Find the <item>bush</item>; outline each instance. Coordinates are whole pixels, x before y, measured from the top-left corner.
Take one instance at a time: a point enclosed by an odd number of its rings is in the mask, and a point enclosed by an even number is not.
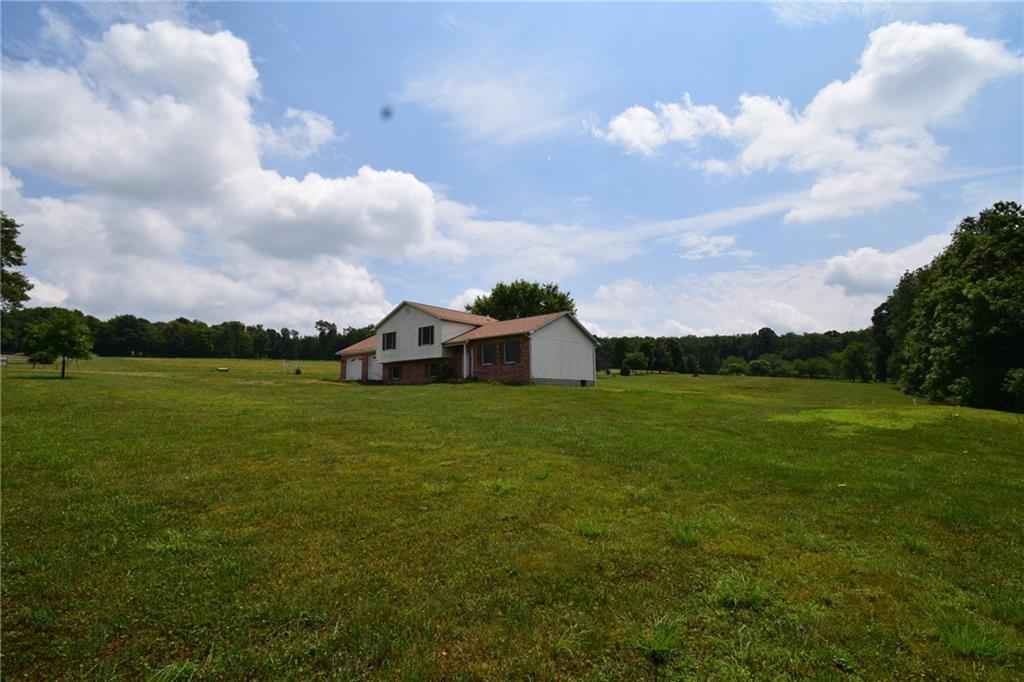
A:
[[[627,366],[625,366],[620,369],[620,376],[630,376],[631,372],[630,368]]]
[[[51,365],[56,362],[57,356],[53,353],[47,350],[42,350],[31,354],[28,359],[33,366],[34,369],[36,365]]]

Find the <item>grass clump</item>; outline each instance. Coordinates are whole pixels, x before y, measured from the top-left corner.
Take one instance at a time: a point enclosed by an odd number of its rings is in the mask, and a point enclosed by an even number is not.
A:
[[[925,556],[931,554],[931,546],[925,541],[905,533],[901,533],[899,537],[901,544],[909,551],[914,554]]]
[[[27,614],[31,623],[38,628],[43,629],[48,628],[56,622],[56,616],[53,611],[45,607],[36,605],[32,605],[27,608]]]
[[[492,479],[481,482],[485,489],[494,494],[501,495],[507,495],[516,489],[519,484],[517,480],[513,479]]]
[[[733,610],[757,610],[767,605],[770,600],[768,584],[761,579],[744,574],[734,569],[720,578],[716,584],[714,592],[715,600],[720,605]]]
[[[455,486],[450,482],[436,483],[426,482],[422,484],[424,491],[429,495],[438,496],[447,494],[452,492]]]
[[[609,534],[612,530],[611,525],[591,520],[585,520],[577,523],[577,529],[580,535],[587,538],[592,539],[603,537]]]
[[[1010,647],[1004,634],[992,623],[973,618],[951,618],[942,619],[936,626],[936,633],[941,641],[960,656],[981,661],[997,661],[1005,659],[1009,653]]]
[[[163,535],[159,538],[147,543],[146,547],[152,551],[173,553],[185,551],[189,548],[189,544],[185,536],[181,532],[174,530],[166,530]]]
[[[682,547],[694,547],[698,545],[700,538],[700,534],[696,524],[693,521],[684,519],[671,519],[669,522],[669,531],[673,544]]]
[[[632,638],[633,646],[640,651],[655,665],[662,665],[678,655],[680,650],[682,624],[680,619],[663,616],[652,621],[646,628],[636,631]]]
[[[148,682],[183,682],[194,679],[198,671],[198,667],[190,661],[183,661],[169,664],[158,670],[147,678]]]

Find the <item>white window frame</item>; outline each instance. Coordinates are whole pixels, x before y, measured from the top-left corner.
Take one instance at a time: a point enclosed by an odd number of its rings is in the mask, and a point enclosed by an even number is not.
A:
[[[392,331],[384,333],[382,337],[382,350],[397,350],[397,332]],[[389,348],[388,343],[389,338],[392,342],[392,344]]]

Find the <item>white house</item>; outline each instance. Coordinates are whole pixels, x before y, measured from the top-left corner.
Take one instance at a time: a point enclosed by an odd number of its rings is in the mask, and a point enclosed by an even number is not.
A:
[[[514,383],[538,383],[583,386],[593,386],[596,380],[595,339],[570,313],[562,312],[501,321],[489,317],[412,302],[404,301],[376,325],[374,336],[339,351],[342,378],[348,380],[379,380],[389,384],[407,384],[424,383],[443,378],[473,378]]]

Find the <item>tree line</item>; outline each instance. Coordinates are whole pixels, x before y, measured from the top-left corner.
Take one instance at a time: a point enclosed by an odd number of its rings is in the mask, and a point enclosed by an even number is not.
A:
[[[820,378],[846,378],[852,380],[864,380],[871,377],[870,330],[797,334],[792,332],[780,335],[766,326],[755,333],[728,335],[665,337],[611,337],[599,339],[599,353],[611,366],[626,374],[641,371]]]
[[[57,317],[71,315],[86,327],[91,340],[91,351],[102,356],[204,357],[305,360],[334,360],[339,349],[357,342],[373,334],[373,326],[338,328],[335,323],[324,320],[315,321],[316,334],[304,335],[290,328],[273,329],[259,324],[247,325],[238,321],[228,321],[213,325],[183,317],[168,321],[152,321],[129,314],[115,316],[105,321],[76,310],[69,311],[63,308],[42,307],[13,310],[3,316],[2,343],[5,352],[34,352],[33,330]]]

